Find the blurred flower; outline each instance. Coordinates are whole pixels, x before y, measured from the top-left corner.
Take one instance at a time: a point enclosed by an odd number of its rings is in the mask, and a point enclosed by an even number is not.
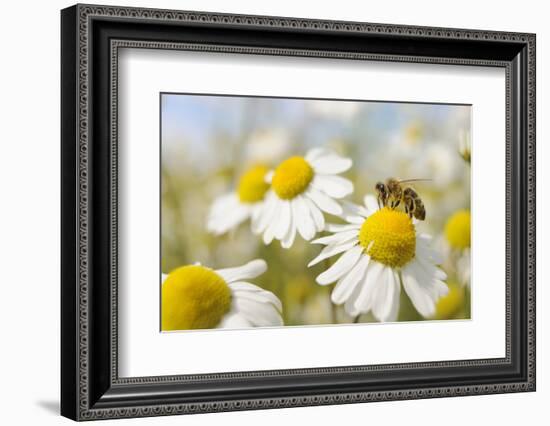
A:
[[[214,328],[232,328],[278,326],[283,325],[281,314],[283,308],[280,301],[274,294],[243,280],[257,277],[266,271],[267,267],[265,260],[256,259],[240,267],[216,270],[197,264],[179,267],[167,275],[163,275],[162,298],[162,331]]]
[[[333,152],[322,148],[315,148],[308,151],[305,157],[295,156],[284,160],[267,179],[271,185],[271,189],[267,192],[265,201],[261,209],[258,220],[253,223],[253,231],[257,233],[263,233],[263,240],[265,244],[270,244],[274,238],[280,240],[282,247],[287,248],[292,247],[297,232],[307,241],[314,237],[316,233],[323,230],[325,222],[322,211],[335,215],[342,214],[342,208],[336,200],[353,193],[353,185],[349,180],[336,175],[349,169],[352,164],[351,159],[341,157]]]
[[[326,246],[316,258],[309,263],[308,267],[340,253],[344,253],[334,264],[316,278],[320,285],[326,285],[337,282],[331,296],[333,303],[342,304],[349,315],[355,316],[371,311],[378,321],[396,321],[398,313],[401,282],[415,309],[423,316],[428,318],[434,314],[437,300],[449,291],[445,283],[446,275],[438,266],[441,262],[438,254],[429,247],[430,237],[422,234],[417,234],[413,221],[403,212],[385,207],[380,209],[375,197],[367,196],[364,201],[365,205],[361,206],[350,203],[344,203],[342,216],[349,224],[327,224],[326,229],[334,234],[312,241]]]
[[[245,154],[247,162],[252,163],[259,163],[268,164],[277,163],[287,156],[292,147],[292,141],[288,130],[277,128],[272,129],[261,129],[254,131],[246,141]]]
[[[445,235],[448,242],[452,248],[462,250],[470,247],[471,241],[471,216],[469,210],[459,210],[452,215],[447,221],[445,228]]]
[[[442,320],[455,318],[460,312],[463,307],[465,299],[465,288],[453,282],[448,283],[449,290],[448,294],[439,299],[436,305],[436,311],[434,315],[434,319]]]
[[[211,207],[207,222],[207,227],[208,231],[216,235],[220,235],[238,226],[247,219],[251,218],[253,224],[258,220],[262,204],[269,185],[265,182],[265,178],[268,172],[268,168],[264,166],[259,165],[250,168],[241,176],[236,191],[221,196],[216,199]]]
[[[416,146],[418,149],[418,144],[424,136],[425,130],[422,122],[418,121],[414,121],[407,125],[404,132],[404,141],[406,145],[412,146]]]
[[[456,147],[451,138],[446,136],[439,138],[432,137],[425,127],[427,126],[420,121],[413,121],[400,131],[395,131],[390,135],[387,145],[384,149],[384,158],[392,160],[386,168],[390,168],[392,174],[404,179],[419,178],[430,178],[432,188],[447,191],[451,183],[464,180],[464,170],[456,152]],[[374,164],[373,169],[380,167]]]
[[[464,209],[456,212],[447,220],[445,227],[445,238],[451,250],[457,258],[455,268],[456,266],[457,275],[460,281],[464,285],[469,285],[471,278],[471,249],[471,215],[469,211]]]
[[[345,120],[348,121],[352,119],[357,115],[361,108],[362,103],[355,101],[341,101],[319,100],[313,100],[306,103],[312,113],[325,118]]]
[[[424,153],[417,153],[417,161],[413,162],[414,166],[413,177],[419,177],[430,176],[434,186],[441,188],[447,188],[453,181],[464,178],[460,167],[460,163],[455,160],[456,156],[456,152],[446,143],[432,142],[426,149]]]
[[[462,129],[459,134],[459,152],[462,158],[469,164],[471,163],[471,145],[470,134],[466,132]]]

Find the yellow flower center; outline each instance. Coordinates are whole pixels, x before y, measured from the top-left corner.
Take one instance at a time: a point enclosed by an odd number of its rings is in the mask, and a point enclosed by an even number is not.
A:
[[[464,301],[465,295],[465,289],[461,286],[455,283],[448,283],[449,291],[447,294],[439,299],[436,305],[436,310],[435,319],[449,319],[455,317],[459,312],[462,307]]]
[[[469,248],[471,244],[470,226],[471,218],[470,212],[466,210],[459,210],[449,218],[445,226],[445,235],[451,247],[457,249],[461,249]]]
[[[276,169],[272,181],[272,187],[275,193],[282,199],[291,199],[304,192],[313,178],[314,174],[313,168],[309,164],[303,157],[295,156],[283,161]]]
[[[231,292],[225,280],[212,270],[202,266],[191,265],[181,267],[171,272],[166,279],[162,287],[162,331],[214,328],[219,324],[225,314],[229,311],[231,303]]]
[[[416,232],[411,220],[405,212],[394,210],[386,207],[379,210],[367,218],[364,222],[360,230],[359,239],[360,244],[364,247],[367,254],[376,261],[391,267],[401,267],[405,265],[414,258],[416,246]]]
[[[265,194],[269,188],[269,184],[265,182],[265,176],[268,171],[267,167],[259,165],[248,169],[240,178],[237,191],[240,201],[244,203],[254,203],[263,200]]]

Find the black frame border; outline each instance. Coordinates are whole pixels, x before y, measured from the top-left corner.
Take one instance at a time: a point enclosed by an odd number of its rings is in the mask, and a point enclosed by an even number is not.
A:
[[[62,82],[61,147],[62,174],[61,361],[61,413],[74,420],[161,415],[453,396],[535,390],[535,35],[531,34],[253,16],[85,5],[77,5],[61,11]],[[375,60],[503,67],[506,71],[507,147],[506,181],[507,193],[507,340],[506,358],[441,362],[215,374],[208,375],[117,378],[117,211],[117,50],[124,47],[208,51],[248,54],[309,56],[355,60]]]

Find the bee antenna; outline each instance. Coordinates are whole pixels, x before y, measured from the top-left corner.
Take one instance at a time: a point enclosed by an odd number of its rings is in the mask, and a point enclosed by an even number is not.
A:
[[[400,180],[399,183],[417,182],[428,181],[433,181],[433,179],[427,178],[416,178],[414,179],[410,179]]]

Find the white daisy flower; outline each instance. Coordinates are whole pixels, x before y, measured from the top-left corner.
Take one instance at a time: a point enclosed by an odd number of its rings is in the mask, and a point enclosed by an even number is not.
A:
[[[380,321],[396,321],[399,309],[400,288],[402,284],[416,310],[424,317],[429,318],[434,314],[437,300],[449,291],[445,283],[446,275],[438,266],[441,262],[440,256],[430,248],[430,237],[416,232],[415,224],[406,213],[386,207],[380,209],[375,197],[367,196],[364,201],[366,206],[360,206],[350,203],[345,203],[342,217],[348,224],[328,224],[326,230],[334,234],[312,241],[326,246],[316,258],[312,260],[308,266],[312,266],[327,258],[343,253],[339,259],[316,279],[319,284],[326,285],[337,282],[330,299],[337,305],[342,304],[349,315],[355,316],[372,311],[374,317]]]
[[[350,121],[356,117],[364,104],[356,101],[342,101],[318,100],[311,100],[306,104],[312,113],[321,117],[331,119],[336,119],[344,121]]]
[[[288,129],[278,128],[265,128],[254,131],[246,141],[245,151],[244,155],[247,161],[251,163],[275,164],[285,158],[291,152],[294,142]]]
[[[450,250],[451,258],[455,259],[456,274],[461,284],[470,286],[471,274],[471,215],[469,210],[462,209],[457,211],[449,217],[445,225],[445,239]]]
[[[236,191],[221,196],[216,199],[211,207],[207,221],[207,227],[208,231],[216,235],[221,235],[238,226],[242,223],[250,218],[253,223],[258,220],[260,211],[264,198],[269,186],[265,179],[266,176],[269,171],[267,167],[261,165],[257,165],[250,168],[241,175]]]
[[[182,266],[176,269],[167,275],[163,274],[162,297],[162,331],[218,328],[237,328],[283,326],[282,305],[279,299],[274,294],[246,281],[262,274],[267,270],[266,262],[260,259],[256,259],[242,266],[233,268],[214,270],[199,264]]]
[[[263,232],[263,240],[265,244],[271,243],[273,239],[280,240],[282,247],[287,248],[292,246],[297,232],[307,241],[313,238],[316,233],[324,230],[325,222],[323,212],[338,215],[342,213],[342,206],[335,200],[345,197],[353,192],[353,185],[349,180],[336,175],[346,171],[351,167],[352,161],[324,148],[313,148],[304,157],[298,156],[291,157],[280,163],[273,173],[268,174],[267,181],[271,184],[271,188],[267,193],[259,218],[253,225],[253,231],[259,234]]]

